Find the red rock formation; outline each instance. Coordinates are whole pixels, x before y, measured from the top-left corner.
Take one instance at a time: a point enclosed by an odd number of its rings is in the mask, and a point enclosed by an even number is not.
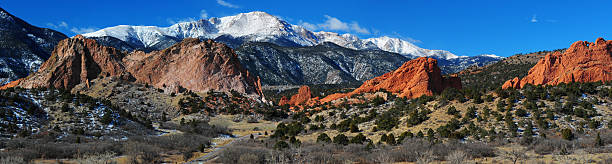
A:
[[[102,46],[96,43],[95,40],[87,39],[80,35],[60,41],[52,53],[52,56],[42,64],[38,72],[31,75],[20,82],[19,86],[26,88],[48,87],[52,86],[56,88],[65,88],[70,89],[79,84],[95,78],[101,75],[108,76],[118,76],[126,73],[121,60],[125,55],[121,51],[111,47]]]
[[[23,79],[19,79],[17,80],[16,80],[2,86],[0,86],[0,90],[4,90],[5,89],[14,87],[18,85],[22,80]]]
[[[502,88],[506,89],[507,88],[520,88],[520,79],[517,77],[514,78],[514,79],[506,81],[502,86]]]
[[[288,99],[285,97],[281,98],[280,102],[279,100],[279,105],[283,105],[288,104],[291,106],[295,106],[310,105],[309,101],[310,101],[312,97],[310,88],[309,87],[304,85],[299,88],[298,93],[292,96],[290,100],[286,100]]]
[[[123,60],[126,65],[127,70],[135,77],[137,82],[151,84],[158,88],[168,88],[175,91],[179,86],[193,91],[204,92],[211,90],[228,92],[234,90],[243,93],[251,93],[259,96],[263,96],[257,78],[249,73],[240,63],[237,56],[232,49],[221,43],[217,43],[211,40],[202,42],[198,39],[189,38],[166,49],[149,53],[145,53],[141,51],[131,54]]]
[[[284,96],[279,100],[279,104],[278,102],[279,106],[285,105],[290,103],[289,102],[289,101],[287,97],[285,96]]]
[[[561,83],[582,82],[611,81],[612,79],[612,41],[606,41],[602,38],[598,38],[594,43],[583,41],[574,42],[569,49],[562,53],[558,52],[548,54],[542,59],[529,71],[528,75],[518,81],[518,78],[508,81],[501,87],[504,89],[512,87],[515,88],[523,88],[526,84],[543,85],[556,85]]]
[[[321,103],[330,102],[337,99],[363,93],[374,92],[382,90],[388,91],[397,95],[400,97],[415,98],[424,95],[433,95],[433,93],[438,93],[449,87],[461,88],[461,80],[457,77],[452,77],[445,79],[441,76],[441,72],[437,64],[437,60],[430,58],[421,57],[416,59],[408,61],[395,71],[387,73],[383,75],[367,81],[358,88],[351,92],[344,94],[333,94],[321,99]]]
[[[147,83],[159,88],[175,90],[181,87],[198,92],[204,92],[211,90],[228,92],[233,90],[263,99],[263,94],[257,78],[249,74],[239,62],[237,56],[232,49],[223,44],[210,40],[203,42],[197,39],[187,39],[167,49],[146,53],[139,51],[126,55],[116,49],[99,45],[95,40],[83,38],[79,35],[60,42],[53,52],[51,58],[45,62],[37,72],[17,83],[20,87],[28,88],[53,86],[57,88],[71,89],[78,84],[84,83],[101,76],[113,76],[139,83]]]

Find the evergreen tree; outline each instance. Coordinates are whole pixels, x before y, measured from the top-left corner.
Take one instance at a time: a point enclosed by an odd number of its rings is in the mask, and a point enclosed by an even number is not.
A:
[[[358,144],[362,144],[368,139],[361,133],[359,133],[359,134],[352,138],[351,137],[350,143]]]
[[[574,139],[574,135],[572,131],[570,130],[572,129],[568,129],[566,128],[562,130],[561,129],[562,138],[566,140],[572,140]]]
[[[322,142],[329,143],[331,142],[331,138],[325,133],[321,133],[317,138],[317,142],[320,142],[318,143]]]
[[[348,137],[343,134],[339,134],[333,138],[333,143],[341,145],[348,145],[349,139],[348,141]]]

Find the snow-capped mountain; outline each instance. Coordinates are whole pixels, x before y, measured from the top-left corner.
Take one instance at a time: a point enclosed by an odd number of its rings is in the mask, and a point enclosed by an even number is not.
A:
[[[459,56],[455,55],[448,51],[442,50],[434,50],[424,49],[417,46],[407,41],[402,40],[398,38],[392,38],[385,36],[382,37],[365,39],[366,42],[370,42],[375,44],[379,49],[386,51],[393,52],[405,55],[410,55],[424,57],[433,57],[445,59],[452,59],[459,58]]]
[[[312,32],[300,26],[292,25],[287,22],[267,13],[258,12],[242,13],[237,15],[218,18],[213,18],[175,24],[169,27],[143,26],[136,26],[122,25],[106,28],[95,32],[83,34],[86,37],[96,37],[111,36],[122,40],[135,47],[142,49],[163,49],[185,38],[191,37],[193,38],[216,39],[220,41],[228,43],[231,47],[237,47],[241,44],[248,41],[261,42],[269,42],[284,46],[312,46],[320,44],[324,42],[331,42],[344,47],[358,50],[365,49],[380,49],[386,51],[398,53],[409,57],[420,56],[433,57],[445,59],[451,59],[459,57],[445,50],[430,50],[421,48],[407,41],[396,38],[385,37],[363,39],[351,34],[341,34],[323,31],[317,32]]]
[[[178,23],[168,27],[120,25],[106,28],[92,33],[82,34],[86,37],[95,39],[107,45],[123,45],[119,48],[126,50],[139,49],[144,51],[159,50],[169,47],[185,38],[213,39],[226,44],[233,48],[238,48],[246,42],[267,42],[286,47],[302,47],[319,45],[330,42],[343,47],[356,50],[371,50],[378,49],[389,52],[400,54],[409,59],[420,57],[431,57],[440,60],[439,64],[444,73],[453,73],[473,65],[482,65],[502,59],[497,56],[459,56],[444,50],[432,50],[421,48],[406,40],[384,36],[376,38],[360,39],[357,35],[322,31],[314,32],[307,30],[301,26],[293,25],[279,18],[264,12],[249,12],[227,17],[204,19],[195,21]],[[114,43],[109,37],[113,37],[125,42],[130,46],[119,43]]]
[[[185,38],[197,38],[214,39],[223,36],[227,36],[245,41],[270,42],[285,46],[312,46],[318,43],[316,36],[311,32],[299,26],[292,25],[272,15],[262,12],[252,12],[248,13],[242,13],[234,16],[230,16],[219,18],[202,19],[197,21],[177,23],[169,27],[143,26],[136,26],[122,25],[106,28],[95,32],[83,34],[86,37],[96,37],[111,36],[126,42],[131,45],[143,49],[161,49],[166,48],[179,41]]]

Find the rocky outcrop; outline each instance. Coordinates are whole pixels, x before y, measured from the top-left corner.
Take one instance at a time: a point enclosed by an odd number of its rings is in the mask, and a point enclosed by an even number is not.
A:
[[[19,86],[26,88],[50,87],[70,89],[81,83],[85,83],[100,76],[119,76],[127,73],[123,65],[121,59],[126,55],[114,48],[102,46],[90,39],[86,39],[79,35],[71,38],[60,41],[49,59],[41,65],[40,70],[20,82]],[[129,78],[129,75],[124,76]]]
[[[282,105],[280,106],[287,104],[290,106],[294,106],[311,105],[309,102],[311,101],[312,97],[311,91],[309,87],[304,85],[299,88],[298,93],[292,96],[289,100],[285,97],[281,98],[280,102],[279,100],[279,105]]]
[[[343,94],[333,94],[320,100],[323,103],[346,97],[363,93],[368,93],[386,90],[400,97],[413,98],[419,97],[425,95],[432,95],[441,92],[448,87],[461,88],[461,83],[458,77],[443,78],[440,69],[437,64],[437,59],[421,57],[404,63],[401,67],[393,71],[367,81],[358,88],[351,92]]]
[[[517,77],[514,78],[514,79],[506,81],[502,86],[502,88],[506,89],[507,88],[520,88],[520,79]]]
[[[502,87],[503,89],[512,88],[521,88],[528,84],[539,85],[556,85],[561,83],[582,82],[611,81],[612,79],[612,41],[607,41],[602,38],[598,38],[594,43],[583,41],[578,41],[572,44],[571,47],[564,52],[559,52],[549,53],[534,66],[530,69],[528,74],[520,80],[517,78],[507,81]]]
[[[181,87],[194,91],[201,92],[206,92],[211,90],[228,92],[234,90],[243,93],[250,93],[262,96],[258,78],[250,74],[247,70],[243,68],[233,50],[225,45],[209,40],[203,42],[198,39],[188,38],[179,43],[160,51],[154,51],[150,53],[139,51],[131,54],[124,59],[128,71],[135,77],[137,82],[151,84],[155,87],[176,90]]]
[[[92,39],[86,39],[80,35],[61,41],[55,49],[50,59],[43,63],[39,71],[16,83],[20,86],[25,88],[48,87],[71,89],[80,83],[88,86],[91,80],[101,77],[115,77],[125,80],[143,84],[149,84],[155,87],[175,92],[182,88],[198,92],[206,92],[210,90],[228,92],[235,91],[263,99],[263,95],[259,79],[251,74],[241,66],[239,61],[233,50],[223,44],[209,40],[203,42],[197,39],[187,39],[167,49],[148,53],[137,51],[127,55],[123,52],[111,47],[102,46]]]

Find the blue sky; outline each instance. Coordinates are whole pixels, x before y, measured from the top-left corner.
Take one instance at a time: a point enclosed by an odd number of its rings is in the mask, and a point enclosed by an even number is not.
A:
[[[446,1],[432,0],[412,0],[390,1],[356,0],[340,1],[324,0],[290,1],[218,0],[168,0],[164,1],[142,0],[60,0],[56,1],[40,0],[1,0],[0,6],[6,10],[34,25],[55,29],[71,36],[78,32],[84,32],[121,24],[167,26],[174,22],[204,17],[221,17],[249,11],[263,11],[280,17],[293,24],[302,24],[315,29],[343,33],[347,32],[357,34],[363,38],[383,36],[399,37],[413,42],[423,48],[448,50],[458,55],[496,54],[502,56],[508,56],[519,53],[565,48],[575,41],[580,40],[594,41],[598,37],[612,39],[612,13],[610,9],[612,1],[590,1],[586,2],[572,0],[530,1],[514,0],[510,1],[492,0],[450,0]]]

